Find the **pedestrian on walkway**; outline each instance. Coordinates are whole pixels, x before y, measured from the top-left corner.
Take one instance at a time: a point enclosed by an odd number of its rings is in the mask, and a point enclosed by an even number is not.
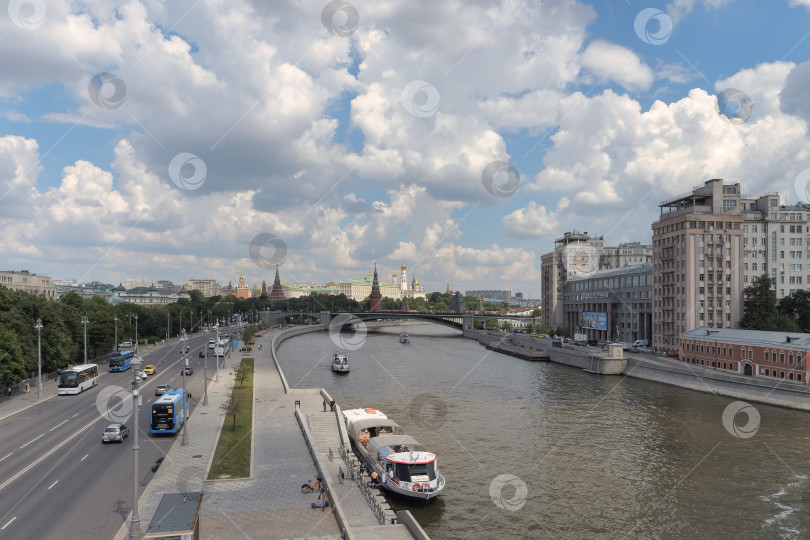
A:
[[[259,345],[259,349],[261,352],[262,348],[262,344]]]
[[[324,398],[323,403],[323,412],[327,412],[326,405],[327,407],[326,401]]]
[[[10,397],[12,393],[12,390],[10,386],[7,389],[7,396]]]
[[[29,393],[30,387],[29,383],[30,382],[26,381],[25,386],[25,392],[28,393]]]

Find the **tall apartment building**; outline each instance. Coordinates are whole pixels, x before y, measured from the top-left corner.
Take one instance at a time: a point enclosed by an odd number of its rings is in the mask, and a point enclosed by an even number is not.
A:
[[[653,223],[653,345],[669,349],[678,349],[680,334],[701,326],[712,328],[736,328],[743,315],[744,288],[757,276],[767,274],[776,280],[775,291],[778,299],[797,289],[810,288],[810,268],[802,261],[810,256],[808,250],[808,225],[810,206],[782,206],[779,193],[767,193],[755,196],[741,196],[741,184],[713,179],[693,188],[692,192],[663,201],[659,206],[661,213],[659,220]]]
[[[21,271],[0,271],[0,284],[12,290],[21,290],[33,294],[43,295],[48,298],[55,299],[57,298],[56,290],[50,277],[33,274],[26,270]]]
[[[197,290],[201,291],[204,297],[220,296],[222,292],[222,288],[214,279],[190,279],[187,283],[185,287],[188,290]]]
[[[626,242],[620,244],[616,247],[605,247],[600,257],[600,268],[605,270],[610,269],[615,269],[652,262],[652,246],[642,244],[639,242]]]
[[[541,282],[542,324],[551,328],[568,326],[563,303],[563,287],[567,280],[577,276],[605,269],[614,269],[651,262],[652,258],[652,246],[634,242],[623,243],[616,247],[604,247],[604,237],[590,237],[587,232],[581,233],[575,231],[566,233],[555,241],[554,250],[541,256]]]

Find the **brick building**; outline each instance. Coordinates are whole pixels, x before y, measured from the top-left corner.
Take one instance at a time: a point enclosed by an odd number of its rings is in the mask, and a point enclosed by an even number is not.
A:
[[[766,377],[800,382],[806,385],[808,373],[806,361],[810,348],[810,334],[800,333],[761,331],[718,328],[710,328],[701,326],[680,335],[679,357],[684,362],[733,372],[754,377]]]

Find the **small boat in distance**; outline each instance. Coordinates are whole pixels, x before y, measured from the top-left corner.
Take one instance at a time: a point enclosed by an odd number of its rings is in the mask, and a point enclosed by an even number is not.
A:
[[[369,473],[376,472],[378,486],[394,494],[427,502],[439,496],[445,488],[445,479],[438,471],[436,454],[427,451],[423,445],[410,436],[404,434],[404,429],[381,412],[371,408],[343,410],[350,439],[356,453],[366,466]]]
[[[347,357],[344,353],[335,352],[333,355],[332,365],[331,368],[333,372],[338,373],[349,373],[350,370]]]
[[[407,332],[402,332],[400,335],[400,343],[406,344],[410,343],[410,340]]]

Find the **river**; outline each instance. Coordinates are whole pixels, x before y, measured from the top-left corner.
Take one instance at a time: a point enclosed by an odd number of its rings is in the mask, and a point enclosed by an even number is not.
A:
[[[382,411],[438,456],[438,467],[449,485],[441,497],[425,507],[392,500],[394,508],[410,510],[432,539],[481,538],[798,538],[810,536],[810,439],[807,413],[756,404],[733,417],[735,400],[626,377],[592,375],[571,367],[548,363],[533,363],[490,351],[450,329],[429,324],[393,327],[384,334],[369,334],[347,353],[352,372],[344,377],[330,372],[331,353],[338,349],[326,331],[286,340],[278,350],[284,374],[292,388],[325,388],[343,408],[372,407]],[[399,344],[398,335],[404,328],[411,335],[411,344]]]

